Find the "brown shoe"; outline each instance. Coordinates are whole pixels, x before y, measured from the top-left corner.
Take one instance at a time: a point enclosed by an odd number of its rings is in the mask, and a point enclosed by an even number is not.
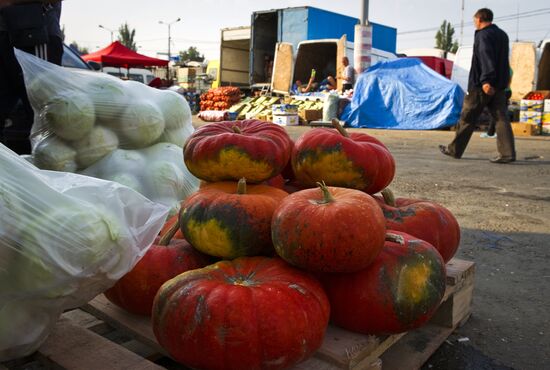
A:
[[[453,154],[448,150],[447,146],[443,145],[439,145],[439,149],[442,154],[452,157],[456,159],[460,159],[460,157],[458,157]]]
[[[490,162],[493,163],[503,164],[508,163],[514,162],[516,159],[513,157],[506,157],[498,156],[490,160]]]

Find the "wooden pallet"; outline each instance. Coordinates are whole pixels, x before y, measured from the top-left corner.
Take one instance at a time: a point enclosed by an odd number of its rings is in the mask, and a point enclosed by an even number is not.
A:
[[[156,341],[148,318],[127,313],[109,302],[104,296],[100,295],[82,308],[64,313],[47,340],[34,355],[18,360],[0,364],[0,370],[22,369],[61,368],[71,370],[119,369],[188,369],[170,360],[165,351]],[[474,283],[474,263],[454,258],[447,265],[447,287],[443,302],[431,321],[421,328],[407,333],[388,336],[371,336],[352,333],[334,326],[329,326],[322,346],[313,358],[294,367],[295,370],[333,370],[337,369],[368,370],[381,369],[385,370],[400,369],[406,364],[407,369],[419,369],[455,329],[467,320],[471,312],[471,306]]]

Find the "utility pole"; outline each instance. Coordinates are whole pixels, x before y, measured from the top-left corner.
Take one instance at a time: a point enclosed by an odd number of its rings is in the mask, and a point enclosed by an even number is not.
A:
[[[461,13],[461,17],[460,42],[460,46],[464,45],[463,44],[463,39],[464,21],[464,10],[465,2],[466,1],[462,0]]]
[[[98,27],[103,29],[109,32],[110,32],[111,42],[112,44],[113,40],[113,35],[114,31],[102,25],[99,25]]]
[[[372,27],[369,23],[368,17],[369,13],[369,0],[360,0],[361,7],[360,22],[359,24],[355,26],[354,55],[354,68],[357,75],[358,75],[369,68],[371,64],[372,42]]]
[[[169,65],[171,57],[171,25],[180,21],[181,19],[182,18],[177,18],[177,19],[171,22],[167,22],[159,21],[159,24],[163,24],[168,26],[168,62],[169,62],[167,66],[167,80],[171,81],[170,71],[170,67]]]

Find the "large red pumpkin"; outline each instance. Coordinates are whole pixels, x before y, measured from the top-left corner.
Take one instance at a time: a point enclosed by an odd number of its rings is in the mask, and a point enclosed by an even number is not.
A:
[[[439,253],[427,242],[397,231],[388,231],[388,238],[382,251],[371,265],[362,271],[350,274],[326,274],[322,276],[322,281],[331,305],[331,320],[334,324],[351,331],[367,334],[381,335],[404,332],[421,326],[429,320],[442,300],[446,286],[446,275],[445,264]]]
[[[395,199],[392,192],[388,189],[384,189],[382,192],[383,197],[375,197],[382,208],[386,222],[386,228],[404,232],[431,243],[439,252],[446,263],[456,254],[460,241],[460,228],[456,219],[450,211],[437,203],[425,200],[401,198]]]
[[[164,284],[156,296],[152,318],[153,330],[158,341],[174,359],[189,367],[204,369],[285,369],[308,358],[321,346],[329,315],[329,304],[323,289],[317,280],[306,273],[291,267],[279,258],[255,257],[244,257],[229,261],[223,261],[207,267],[182,274]]]
[[[314,186],[317,182],[324,181],[327,185],[357,189],[373,194],[383,189],[391,183],[395,173],[395,163],[393,157],[387,148],[377,139],[367,134],[354,132],[349,135],[338,123],[334,123],[337,129],[318,128],[308,131],[297,140],[294,147],[291,160],[293,169],[297,179],[306,186]]]
[[[270,255],[274,254],[273,245],[271,239],[271,219],[276,208],[288,194],[280,189],[265,185],[246,185],[245,179],[241,179],[239,183],[231,182],[210,183],[203,186],[195,193],[186,199],[182,207],[180,225],[183,233],[188,241],[197,249],[208,255],[230,259],[238,257],[265,254]]]
[[[178,230],[177,222],[162,238],[158,238],[132,270],[121,278],[115,285],[104,293],[111,302],[131,313],[150,316],[154,298],[159,288],[168,280],[186,271],[204,267],[210,264],[208,257],[194,249],[188,242],[182,239],[172,239],[173,234]]]
[[[321,272],[349,272],[363,269],[371,263],[383,247],[385,235],[384,217],[375,200],[366,193],[352,189],[330,187],[320,184],[319,188],[302,190],[294,193],[284,199],[273,215],[272,226],[272,239],[277,253],[285,260],[291,264],[310,271]]]
[[[291,149],[291,140],[284,128],[269,122],[254,120],[245,120],[243,121],[231,121],[211,123],[197,129],[187,140],[184,147],[184,160],[187,167],[192,174],[203,180],[211,182],[238,180],[244,176],[249,182],[257,183],[267,180],[281,173],[289,160]]]

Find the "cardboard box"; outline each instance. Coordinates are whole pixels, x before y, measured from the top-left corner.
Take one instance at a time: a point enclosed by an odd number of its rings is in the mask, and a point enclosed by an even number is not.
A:
[[[543,110],[544,100],[532,100],[522,99],[520,102],[520,109],[523,113],[523,111],[536,112],[542,112]]]
[[[526,111],[520,111],[519,118],[519,122],[526,123],[534,124],[538,124],[540,125],[542,121],[542,112]]]
[[[273,115],[273,123],[285,126],[295,126],[299,125],[299,117],[296,113],[296,115]]]
[[[545,99],[544,102],[543,112],[550,113],[550,99]]]
[[[299,112],[299,115],[303,120],[308,122],[311,121],[321,120],[323,112],[319,109],[304,109]]]
[[[524,95],[520,102],[520,111],[531,111],[542,112],[545,104],[545,100],[550,99],[550,90],[536,90],[528,93]],[[532,99],[535,94],[542,96],[540,99]]]
[[[273,104],[272,107],[272,111],[274,115],[293,115],[298,113],[298,106],[293,104]]]
[[[541,134],[544,135],[550,135],[550,124],[543,124],[542,126],[542,130]]]
[[[545,124],[550,124],[550,112],[543,112],[542,115],[541,123],[544,125]]]
[[[513,122],[512,125],[512,129],[515,136],[532,136],[539,135],[540,133],[540,126],[535,124],[517,122]]]

